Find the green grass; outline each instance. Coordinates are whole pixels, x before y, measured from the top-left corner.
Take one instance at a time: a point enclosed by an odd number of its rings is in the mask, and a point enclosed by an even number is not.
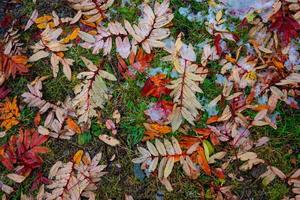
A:
[[[207,32],[203,23],[197,22],[191,22],[185,17],[180,15],[179,11],[177,10],[181,7],[186,7],[190,5],[192,10],[196,12],[197,11],[207,10],[207,5],[203,3],[197,3],[194,1],[190,1],[189,4],[185,3],[183,2],[185,1],[177,0],[171,0],[171,6],[173,10],[175,10],[173,22],[173,27],[171,30],[171,34],[175,39],[179,33],[184,33],[184,42],[193,44],[197,44],[202,42],[206,39],[211,37]]]
[[[117,96],[114,96],[115,100],[120,98],[120,102],[122,106],[119,105],[120,109],[119,111],[121,114],[121,121],[120,128],[123,134],[127,135],[127,141],[129,146],[132,146],[140,142],[143,136],[144,130],[143,124],[146,120],[144,112],[147,108],[148,104],[147,99],[141,96],[140,88],[136,85],[136,81],[128,80],[128,82],[124,84],[118,89],[113,93]]]

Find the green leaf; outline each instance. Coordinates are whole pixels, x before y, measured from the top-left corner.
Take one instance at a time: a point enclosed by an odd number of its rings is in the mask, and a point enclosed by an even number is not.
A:
[[[214,149],[212,145],[208,140],[204,140],[203,143],[203,145],[205,153],[206,159],[209,160],[209,156],[214,153]]]
[[[101,134],[101,127],[99,126],[100,125],[95,122],[92,122],[91,129],[92,136],[93,135],[97,137]]]
[[[92,138],[91,134],[89,132],[85,132],[83,133],[78,135],[78,144],[82,145],[86,144],[90,142]]]

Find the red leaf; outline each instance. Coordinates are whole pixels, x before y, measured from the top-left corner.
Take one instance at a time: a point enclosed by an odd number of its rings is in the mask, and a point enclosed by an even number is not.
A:
[[[215,146],[220,144],[220,142],[217,136],[213,133],[210,134],[210,139],[213,145]]]
[[[3,28],[8,28],[10,24],[12,21],[12,17],[7,15],[5,16],[4,17],[0,22],[0,27]]]
[[[0,87],[0,99],[2,99],[6,97],[10,92],[11,90],[6,88],[3,86],[4,87]]]
[[[7,169],[12,171],[14,168],[12,162],[9,160],[11,159],[3,158],[2,157],[1,162]]]
[[[153,54],[145,54],[141,48],[138,51],[137,55],[133,52],[130,53],[129,60],[129,65],[126,64],[126,61],[119,56],[118,57],[118,69],[121,74],[124,78],[135,78],[135,75],[136,71],[143,73],[147,67],[148,68],[150,66],[150,62],[151,62],[154,56]]]
[[[49,178],[44,177],[42,173],[40,172],[38,172],[35,179],[33,180],[31,189],[29,190],[32,191],[36,190],[39,186],[39,185],[43,184],[47,184],[46,185],[51,183],[51,180],[47,179]]]
[[[24,140],[24,144],[26,149],[28,149],[30,146],[30,132],[29,131],[25,131]]]
[[[210,129],[206,128],[197,128],[199,129],[195,129],[195,132],[198,134],[205,136],[207,138],[212,132]]]
[[[18,74],[23,74],[27,72],[28,72],[28,67],[26,66],[28,58],[26,56],[20,55],[15,55],[11,56],[5,55],[2,51],[0,54],[0,70],[3,74],[4,72],[5,77],[8,78],[12,75],[14,79],[17,73]]]
[[[39,146],[47,140],[48,136],[40,136],[38,132],[30,129],[24,131],[22,130],[19,131],[19,135],[15,135],[10,138],[9,143],[2,146],[2,152],[0,156],[0,160],[7,169],[11,170],[15,170],[18,174],[26,176],[30,174],[33,169],[41,167],[43,161],[39,154],[41,153],[45,153],[49,151],[46,147]],[[18,166],[22,166],[21,168]]]
[[[213,174],[219,178],[221,179],[225,179],[225,175],[223,169],[221,168],[217,168],[213,170]]]
[[[216,48],[217,54],[217,55],[221,56],[222,53],[221,40],[222,39],[221,34],[217,34],[214,38],[214,44]]]
[[[49,149],[46,147],[36,146],[32,148],[31,151],[31,152],[36,153],[45,153],[49,152]]]
[[[279,10],[277,13],[272,16],[271,20],[272,22],[271,26],[271,30],[277,30],[282,41],[284,45],[288,45],[290,43],[291,39],[298,37],[300,29],[300,24],[291,16],[290,12],[284,12],[283,10]]]
[[[48,136],[41,135],[40,136],[38,132],[34,132],[32,136],[30,147],[32,147],[37,146],[42,144],[46,141],[48,140]]]
[[[171,80],[167,78],[165,74],[159,74],[149,78],[145,83],[143,88],[142,89],[142,95],[145,96],[153,96],[157,98],[161,97],[162,95],[166,95],[170,93],[171,91],[170,89],[166,88],[166,86],[170,81]]]

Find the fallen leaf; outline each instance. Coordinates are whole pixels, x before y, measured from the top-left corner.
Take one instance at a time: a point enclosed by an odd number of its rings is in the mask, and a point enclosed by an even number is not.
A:
[[[111,146],[116,146],[120,144],[120,141],[113,137],[103,134],[104,135],[100,135],[99,138],[100,140]]]

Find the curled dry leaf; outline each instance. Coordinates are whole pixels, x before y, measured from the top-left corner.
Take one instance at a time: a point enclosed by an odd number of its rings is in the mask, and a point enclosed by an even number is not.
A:
[[[21,175],[15,174],[8,174],[7,177],[15,182],[20,183],[22,183],[26,178],[26,177]]]
[[[14,189],[8,185],[4,184],[1,180],[0,182],[0,187],[1,191],[2,191],[9,195],[10,194],[15,191],[14,190]]]
[[[100,135],[99,138],[100,140],[107,144],[111,146],[116,146],[120,144],[120,141],[113,137],[103,134],[104,135]]]
[[[120,123],[121,119],[121,115],[118,110],[115,110],[113,113],[112,118],[113,116],[113,120],[114,118],[117,124]]]
[[[32,14],[26,25],[24,29],[24,31],[28,30],[34,23],[38,16],[38,10],[35,9],[32,13]]]

